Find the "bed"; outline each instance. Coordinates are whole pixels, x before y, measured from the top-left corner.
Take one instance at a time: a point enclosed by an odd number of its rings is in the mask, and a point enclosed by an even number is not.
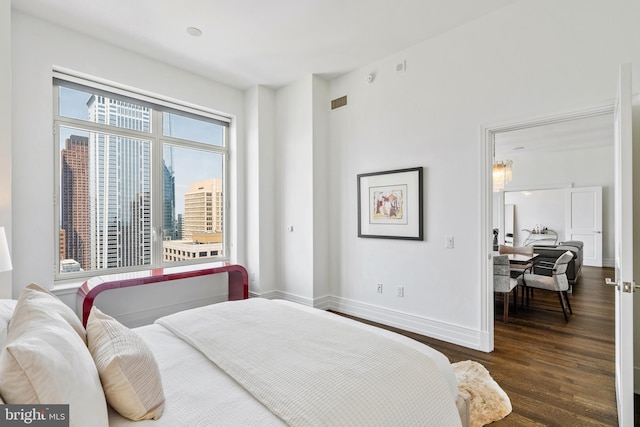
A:
[[[330,313],[287,301],[257,298],[219,303],[164,316],[151,325],[128,329],[97,308],[92,309],[85,329],[75,313],[54,296],[35,284],[26,287],[18,301],[0,300],[0,395],[6,403],[35,404],[69,404],[71,426],[240,426],[427,425],[448,426],[468,425],[468,396],[459,393],[453,369],[445,355],[409,338]]]

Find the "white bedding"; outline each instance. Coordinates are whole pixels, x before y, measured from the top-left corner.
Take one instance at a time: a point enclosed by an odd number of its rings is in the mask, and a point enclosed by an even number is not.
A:
[[[451,426],[460,425],[460,418],[447,385],[432,358],[396,341],[335,321],[335,316],[325,318],[300,310],[295,306],[256,298],[250,300],[221,303],[166,316],[157,322],[202,352],[274,413],[290,425],[301,426],[407,426],[426,425]]]
[[[273,300],[279,303],[293,306],[301,310],[321,316],[327,317],[339,322],[350,325],[354,327],[373,332],[392,340],[402,343],[416,350],[429,356],[435,363],[438,367],[448,385],[454,400],[458,395],[458,389],[456,377],[450,362],[448,358],[440,352],[422,343],[399,334],[363,323],[346,318],[324,311],[283,300]]]
[[[148,426],[167,427],[178,427],[219,426],[223,427],[252,426],[282,426],[287,425],[274,415],[243,388],[202,354],[160,325],[154,324],[133,329],[150,345],[161,371],[165,398],[165,407],[162,416],[157,420],[132,421],[123,417],[109,407],[109,426],[114,427]]]
[[[175,426],[219,426],[260,426],[285,425],[285,423],[257,400],[239,384],[201,353],[159,324],[134,329],[151,347],[156,357],[162,373],[166,399],[164,414],[158,421],[137,421],[134,425]],[[403,336],[319,310],[284,301],[273,301],[286,307],[296,309],[377,334],[398,343],[402,343],[430,357],[441,372],[453,401],[457,395],[457,386],[451,365],[445,356],[427,346]],[[110,411],[110,426],[132,426],[133,422],[125,419],[113,411]]]

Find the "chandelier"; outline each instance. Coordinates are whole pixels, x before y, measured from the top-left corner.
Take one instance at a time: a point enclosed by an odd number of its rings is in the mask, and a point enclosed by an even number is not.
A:
[[[512,160],[507,160],[505,161],[498,161],[493,164],[493,192],[498,192],[504,189],[505,185],[512,180]]]

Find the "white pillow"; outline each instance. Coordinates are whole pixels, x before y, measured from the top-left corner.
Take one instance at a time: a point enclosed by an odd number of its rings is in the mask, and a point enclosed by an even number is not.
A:
[[[61,302],[55,296],[32,287],[24,290],[19,299],[8,329],[6,347],[0,354],[0,394],[7,404],[69,404],[70,426],[82,427],[87,426],[108,427],[108,416],[106,402],[96,367],[90,354],[82,338],[59,311]]]
[[[53,316],[57,317],[70,325],[86,345],[86,333],[81,321],[74,311],[54,295],[47,290],[32,282],[24,288],[18,300],[17,304],[21,306],[21,310],[26,311],[23,315],[30,319],[40,318],[44,319]],[[25,304],[25,300],[28,300],[28,304]]]
[[[8,325],[13,313],[17,301],[9,299],[0,299],[0,350],[4,345],[6,338],[7,333]]]
[[[135,421],[147,419],[158,419],[163,412],[165,400],[160,373],[157,363],[148,345],[134,332],[93,306],[87,321],[87,343],[94,360],[100,376],[107,401],[115,410],[125,417]]]

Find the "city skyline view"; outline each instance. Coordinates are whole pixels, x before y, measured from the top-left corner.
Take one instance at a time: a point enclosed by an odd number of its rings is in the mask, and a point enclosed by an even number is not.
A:
[[[60,87],[60,116],[114,127],[112,132],[94,131],[89,124],[86,129],[76,124],[59,126],[60,168],[60,250],[61,272],[149,265],[152,261],[152,195],[162,194],[162,228],[164,240],[183,240],[182,247],[163,245],[163,261],[174,261],[223,255],[223,237],[207,238],[207,234],[222,234],[223,189],[224,155],[198,148],[196,143],[223,146],[224,126],[170,112],[154,116],[150,107],[64,87]],[[152,149],[162,149],[162,191],[152,190]],[[195,208],[192,196],[190,212],[185,212],[185,202],[193,186],[206,181],[218,183],[208,185],[208,191],[201,197],[203,205]],[[162,124],[164,141],[158,146],[153,144],[153,117]],[[182,231],[186,224],[201,224],[201,229],[189,228],[189,238],[196,235],[199,239],[187,240]],[[196,144],[173,143],[171,138],[188,139]],[[150,138],[139,137],[140,133],[148,133]],[[190,249],[187,244],[198,246],[198,250]],[[193,218],[197,214],[203,218]]]
[[[204,180],[210,177],[223,178],[223,156],[207,158],[203,151],[192,149],[180,149],[180,154],[168,162],[168,148],[174,146],[165,143],[163,149],[165,162],[177,178],[176,186],[178,194],[188,191],[190,183]],[[224,138],[224,127],[172,113],[163,113],[163,135],[222,147]],[[82,91],[65,87],[60,87],[60,96],[64,101],[60,103],[60,114],[68,118],[90,121],[87,103],[93,94]],[[89,132],[78,128],[66,127],[60,130],[60,149],[64,147],[65,142],[71,135],[84,136],[88,137]],[[184,213],[184,205],[182,200],[176,200],[176,213]]]

